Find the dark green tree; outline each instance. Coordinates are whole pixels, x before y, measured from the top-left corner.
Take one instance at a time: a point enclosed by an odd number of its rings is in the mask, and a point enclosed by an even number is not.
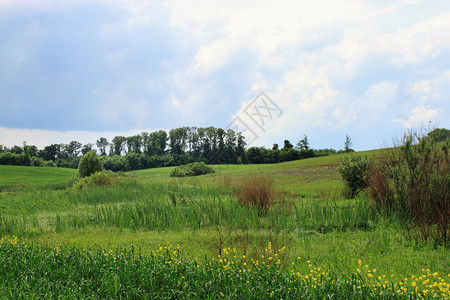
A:
[[[283,146],[282,150],[287,150],[293,148],[293,146],[289,140],[284,140],[284,148]]]
[[[68,157],[76,157],[80,153],[82,146],[82,145],[80,142],[76,141],[71,141],[70,143],[64,146],[64,149],[67,154]]]
[[[357,156],[352,156],[343,160],[338,167],[340,173],[344,182],[344,188],[343,193],[345,197],[349,199],[353,198],[361,191],[368,187],[369,183],[369,177],[370,169],[372,165],[370,159]]]
[[[106,138],[102,137],[96,141],[96,145],[98,148],[100,152],[100,155],[105,156],[106,156],[106,150],[109,144],[108,140]]]
[[[309,144],[308,139],[306,134],[305,134],[303,139],[302,139],[297,143],[296,148],[301,151],[306,150],[310,149],[309,148]]]
[[[428,133],[427,136],[437,142],[444,142],[448,139],[450,139],[450,130],[445,128],[436,128]]]
[[[93,149],[93,144],[91,143],[87,143],[89,144],[85,144],[82,148],[81,151],[82,155],[84,155],[89,151],[93,150],[92,147]]]
[[[121,155],[125,150],[126,137],[122,136],[115,136],[112,140],[112,146],[113,154],[117,155]]]
[[[86,177],[97,172],[101,172],[103,169],[102,162],[93,150],[90,151],[89,151],[84,155],[83,155],[79,163],[78,169],[78,173],[80,178]]]

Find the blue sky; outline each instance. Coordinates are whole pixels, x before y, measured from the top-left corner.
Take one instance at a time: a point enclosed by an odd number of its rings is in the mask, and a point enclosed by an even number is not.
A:
[[[389,0],[251,1],[218,1],[206,0],[172,1],[0,0],[0,144],[10,146],[24,142],[42,147],[50,143],[93,142],[101,136],[109,138],[121,134],[129,135],[141,132],[185,126],[205,126],[225,127],[238,117],[258,135],[253,144],[269,146],[287,139],[296,144],[306,133],[312,147],[342,149],[346,134],[352,137],[354,148],[358,150],[378,148],[387,144],[406,128],[433,125],[448,128],[450,124],[450,1]],[[263,90],[282,111],[281,115],[266,120],[264,128],[256,126],[243,110]]]

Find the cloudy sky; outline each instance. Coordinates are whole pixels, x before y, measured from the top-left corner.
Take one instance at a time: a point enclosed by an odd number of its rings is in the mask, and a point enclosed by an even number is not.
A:
[[[122,0],[0,0],[0,144],[11,146],[26,141],[39,147],[52,143],[67,143],[75,139],[83,143],[94,142],[101,136],[111,138],[115,135],[174,128],[182,126],[212,126],[225,128],[238,120],[257,137],[252,145],[270,146],[287,138],[294,144],[307,133],[312,148],[343,148],[346,134],[350,135],[356,150],[379,148],[407,128],[432,124],[448,128],[450,124],[450,1],[391,0],[245,1],[184,0],[154,1]],[[265,102],[278,107],[276,113],[260,103],[253,101],[263,90],[270,99]],[[253,105],[264,118],[264,126],[255,123],[263,117],[249,113],[248,107]]]

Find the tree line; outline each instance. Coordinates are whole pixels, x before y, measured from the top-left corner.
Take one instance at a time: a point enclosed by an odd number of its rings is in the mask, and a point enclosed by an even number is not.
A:
[[[203,161],[208,164],[241,164],[276,163],[300,159],[353,151],[350,137],[346,135],[345,146],[343,150],[326,149],[311,149],[306,135],[294,146],[289,140],[285,140],[282,148],[277,144],[273,144],[272,148],[256,147],[245,148],[246,144],[244,136],[239,132],[212,127],[180,127],[167,132],[163,130],[152,132],[145,132],[131,136],[116,136],[110,141],[101,136],[95,143],[96,150],[93,143],[83,144],[77,141],[72,141],[67,144],[52,144],[40,149],[33,145],[28,145],[24,142],[22,147],[16,145],[10,148],[0,145],[0,165],[51,166],[77,168],[82,155],[91,150],[96,151],[100,158],[105,169],[115,171],[126,171],[159,167],[174,166]]]
[[[0,165],[52,166],[77,168],[82,155],[91,150],[95,150],[100,157],[106,170],[121,171],[180,165],[198,161],[202,161],[208,164],[236,164],[245,160],[245,139],[243,135],[230,129],[226,130],[213,127],[180,127],[167,132],[163,130],[152,132],[145,132],[131,136],[116,136],[110,141],[103,137],[99,138],[96,142],[97,150],[93,149],[95,144],[90,143],[83,145],[79,142],[73,141],[68,144],[53,144],[46,146],[42,149],[24,143],[22,147],[16,145],[10,148],[0,145]]]

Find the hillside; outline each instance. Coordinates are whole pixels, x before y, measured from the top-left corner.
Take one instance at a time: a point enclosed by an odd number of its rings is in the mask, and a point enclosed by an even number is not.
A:
[[[229,176],[237,180],[241,177],[251,174],[264,173],[269,174],[273,177],[277,186],[287,192],[300,195],[330,192],[336,192],[340,187],[341,179],[336,167],[341,160],[350,155],[359,155],[376,158],[384,155],[384,149],[344,154],[339,154],[327,156],[304,159],[288,162],[273,164],[224,165],[214,165],[213,167],[216,173],[212,175],[207,175],[190,178],[177,179],[169,177],[172,167],[148,169],[129,172],[144,181],[153,182],[176,182],[183,185],[193,185],[216,184],[224,176]]]
[[[158,182],[163,183],[175,182],[182,185],[204,185],[215,184],[220,181],[222,176],[230,176],[235,180],[250,174],[263,173],[270,174],[274,179],[278,187],[287,192],[302,195],[338,191],[340,184],[340,176],[335,166],[345,157],[349,155],[362,155],[370,157],[379,157],[383,155],[383,150],[372,150],[346,154],[340,154],[299,160],[288,162],[273,164],[224,165],[214,165],[215,174],[190,178],[176,179],[169,176],[173,167],[156,168],[127,172],[145,182]],[[69,182],[77,174],[77,170],[65,168],[14,166],[8,166],[0,165],[0,191],[10,187],[21,188],[27,187],[59,189],[68,186]]]

